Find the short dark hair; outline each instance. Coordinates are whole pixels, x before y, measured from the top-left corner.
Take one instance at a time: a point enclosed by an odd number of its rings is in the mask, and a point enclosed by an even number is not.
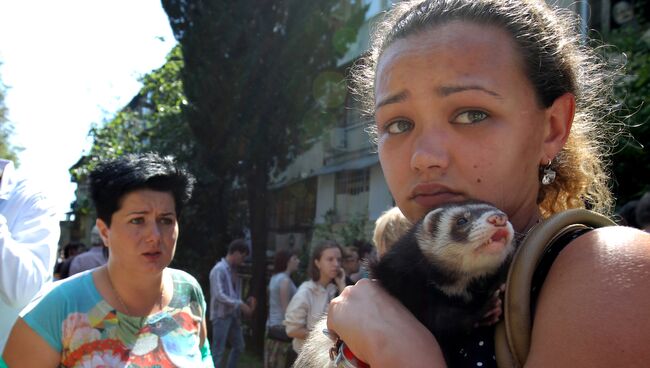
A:
[[[247,242],[243,239],[240,238],[232,240],[228,246],[228,254],[231,254],[235,252],[240,252],[240,253],[248,255],[249,253],[249,248]]]
[[[283,249],[276,252],[274,258],[274,268],[273,273],[277,273],[286,271],[288,264],[289,260],[296,254],[291,251]]]
[[[97,215],[110,228],[112,214],[120,209],[122,198],[127,194],[136,190],[147,189],[163,192],[171,192],[175,203],[176,216],[180,217],[183,206],[189,201],[195,180],[190,173],[176,164],[175,159],[171,156],[161,156],[156,153],[151,152],[138,154],[127,154],[118,158],[101,162],[89,173],[90,189],[91,197],[96,209]]]
[[[314,261],[320,259],[323,253],[326,249],[333,248],[338,248],[342,254],[341,246],[336,242],[332,240],[325,240],[318,244],[312,251],[308,268],[308,272],[313,282],[314,281],[318,281],[320,278],[320,270],[316,266]]]
[[[353,245],[357,250],[358,255],[360,260],[361,259],[366,258],[368,255],[372,253],[375,248],[370,242],[363,240],[354,240]]]
[[[344,260],[348,259],[354,255],[356,255],[358,259],[362,258],[359,255],[359,250],[357,247],[353,246],[345,246],[347,247],[342,247],[342,255]]]
[[[86,248],[85,244],[81,242],[73,241],[64,246],[63,250],[64,258],[67,258],[71,256],[71,253],[76,252],[80,250],[85,250]]]

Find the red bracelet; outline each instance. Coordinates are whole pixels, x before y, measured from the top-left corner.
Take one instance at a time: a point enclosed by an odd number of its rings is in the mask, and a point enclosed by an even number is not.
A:
[[[345,343],[341,343],[339,348],[339,352],[336,358],[334,363],[337,368],[370,368],[370,365],[358,359],[348,347]]]

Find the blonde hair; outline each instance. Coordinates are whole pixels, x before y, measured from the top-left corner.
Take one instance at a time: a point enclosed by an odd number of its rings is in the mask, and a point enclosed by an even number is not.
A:
[[[388,251],[393,244],[412,227],[412,223],[404,216],[398,207],[394,207],[384,212],[376,221],[373,236],[373,240],[379,256],[381,256]]]
[[[557,173],[555,181],[551,185],[540,186],[537,202],[544,217],[571,208],[588,208],[610,215],[614,203],[609,186],[609,175],[606,158],[610,149],[615,143],[622,124],[612,124],[606,126],[618,106],[613,99],[613,81],[620,73],[620,68],[610,68],[596,50],[584,45],[575,26],[577,22],[576,15],[567,9],[552,8],[540,0],[418,0],[398,2],[377,25],[373,33],[369,52],[353,66],[351,73],[351,91],[360,97],[365,114],[374,115],[374,87],[376,67],[384,50],[397,40],[426,31],[454,20],[465,21],[502,28],[511,35],[523,60],[522,66],[535,91],[540,106],[547,108],[562,94],[571,93],[576,97],[576,111],[570,135],[565,145],[552,162],[551,167]],[[376,143],[376,128],[371,124],[367,129]]]

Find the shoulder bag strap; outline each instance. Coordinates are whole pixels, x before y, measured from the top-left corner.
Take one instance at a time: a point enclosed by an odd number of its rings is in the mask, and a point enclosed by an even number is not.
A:
[[[522,367],[526,360],[529,351],[532,325],[531,306],[531,291],[533,275],[547,249],[560,237],[581,228],[589,227],[593,228],[616,225],[613,221],[602,215],[585,209],[572,209],[554,215],[532,228],[519,245],[510,267],[507,279],[504,300],[504,317],[495,328],[495,351],[498,368]]]

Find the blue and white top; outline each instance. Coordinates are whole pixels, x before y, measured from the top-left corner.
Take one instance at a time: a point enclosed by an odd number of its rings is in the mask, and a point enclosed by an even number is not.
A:
[[[205,302],[200,286],[192,276],[183,271],[168,268],[173,280],[173,295],[168,305],[161,311],[145,317],[132,317],[117,311],[102,298],[93,281],[92,271],[87,271],[60,282],[41,299],[22,319],[55,350],[61,354],[60,367],[128,367],[132,368],[149,367],[213,367],[207,340],[200,346],[200,329],[205,316]]]

